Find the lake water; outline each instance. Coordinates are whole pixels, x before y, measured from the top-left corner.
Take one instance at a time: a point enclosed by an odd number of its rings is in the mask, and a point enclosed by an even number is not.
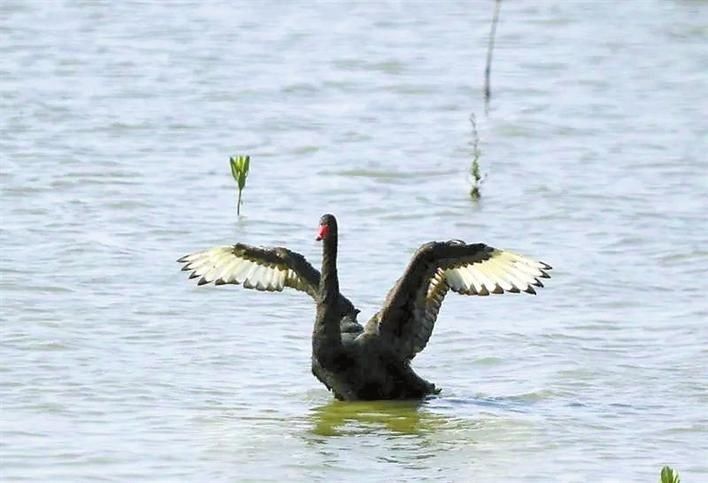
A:
[[[708,1],[503,2],[492,71],[493,100],[485,117],[481,86],[493,2],[262,2],[3,0],[0,9],[0,174],[1,197],[0,478],[6,481],[515,481],[601,482],[656,481],[664,463],[677,468],[686,482],[708,481],[708,159]],[[320,265],[315,226],[324,211],[339,215],[341,288],[361,309],[364,320],[375,311],[416,247],[427,240],[458,238],[513,249],[554,265],[553,277],[538,296],[481,297],[447,296],[429,347],[413,361],[417,372],[444,389],[440,396],[420,403],[339,403],[309,374],[312,301],[301,293],[265,294],[233,286],[195,288],[174,260],[191,251],[234,242],[288,246]],[[477,114],[484,181],[480,203],[469,200],[470,114]],[[227,157],[240,152],[253,156],[241,219],[237,218]]]

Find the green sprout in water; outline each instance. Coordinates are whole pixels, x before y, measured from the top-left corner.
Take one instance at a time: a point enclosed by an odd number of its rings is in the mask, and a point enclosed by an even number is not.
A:
[[[240,156],[230,156],[230,162],[231,172],[233,177],[237,184],[238,188],[237,213],[240,217],[240,208],[242,201],[242,190],[244,189],[249,170],[250,162],[250,156]]]
[[[484,179],[481,173],[479,163],[480,152],[479,147],[479,138],[474,113],[470,117],[470,122],[472,126],[472,152],[473,160],[470,169],[470,173],[473,179],[473,184],[470,193],[471,198],[475,201],[481,199],[481,193],[480,189]]]
[[[664,466],[661,471],[661,476],[660,483],[680,483],[680,480],[678,472],[674,472],[672,468],[668,466]]]

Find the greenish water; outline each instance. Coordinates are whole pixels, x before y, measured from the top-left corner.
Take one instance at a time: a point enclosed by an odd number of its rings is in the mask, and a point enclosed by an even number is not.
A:
[[[708,3],[699,1],[503,3],[492,76],[493,98],[489,117],[483,115],[482,76],[492,3],[379,3],[185,2],[9,1],[0,4],[0,433],[0,480],[11,481],[516,481],[602,482],[655,481],[664,463],[679,469],[685,482],[708,479],[707,302],[707,196]],[[315,310],[307,297],[297,293],[265,294],[233,287],[194,288],[174,260],[197,249],[233,242],[287,246],[319,264],[319,247],[313,240],[318,218],[325,211],[338,214],[341,288],[362,310],[363,319],[373,314],[417,247],[428,240],[457,238],[516,250],[554,265],[553,277],[539,296],[447,297],[428,348],[413,361],[417,372],[443,389],[441,395],[421,402],[339,403],[310,375],[310,332]],[[484,182],[480,204],[469,201],[470,113],[477,115]],[[251,167],[240,220],[227,158],[237,153],[251,154]]]

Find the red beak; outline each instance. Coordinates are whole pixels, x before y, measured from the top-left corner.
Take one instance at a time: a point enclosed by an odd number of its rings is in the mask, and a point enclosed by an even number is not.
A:
[[[327,237],[329,233],[329,226],[327,225],[320,225],[318,233],[316,239],[318,241],[320,241]]]

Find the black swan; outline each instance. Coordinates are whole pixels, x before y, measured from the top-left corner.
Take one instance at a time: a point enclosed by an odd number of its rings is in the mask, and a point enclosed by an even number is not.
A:
[[[363,326],[357,322],[358,309],[339,291],[336,261],[338,241],[337,221],[333,215],[327,213],[321,218],[317,240],[323,243],[322,272],[318,272],[302,255],[281,247],[263,248],[240,244],[218,247],[184,256],[177,261],[184,264],[182,271],[191,271],[190,278],[199,278],[198,284],[237,284],[263,291],[282,291],[286,286],[309,294],[316,302],[317,310],[312,339],[312,373],[341,400],[416,399],[439,392],[435,385],[419,377],[410,366],[411,361],[426,345],[431,335],[442,301],[448,290],[467,295],[482,295],[525,292],[535,294],[534,287],[544,287],[539,278],[549,278],[550,265],[482,244],[466,244],[459,240],[426,243],[417,250],[402,276],[390,291],[382,309]]]

